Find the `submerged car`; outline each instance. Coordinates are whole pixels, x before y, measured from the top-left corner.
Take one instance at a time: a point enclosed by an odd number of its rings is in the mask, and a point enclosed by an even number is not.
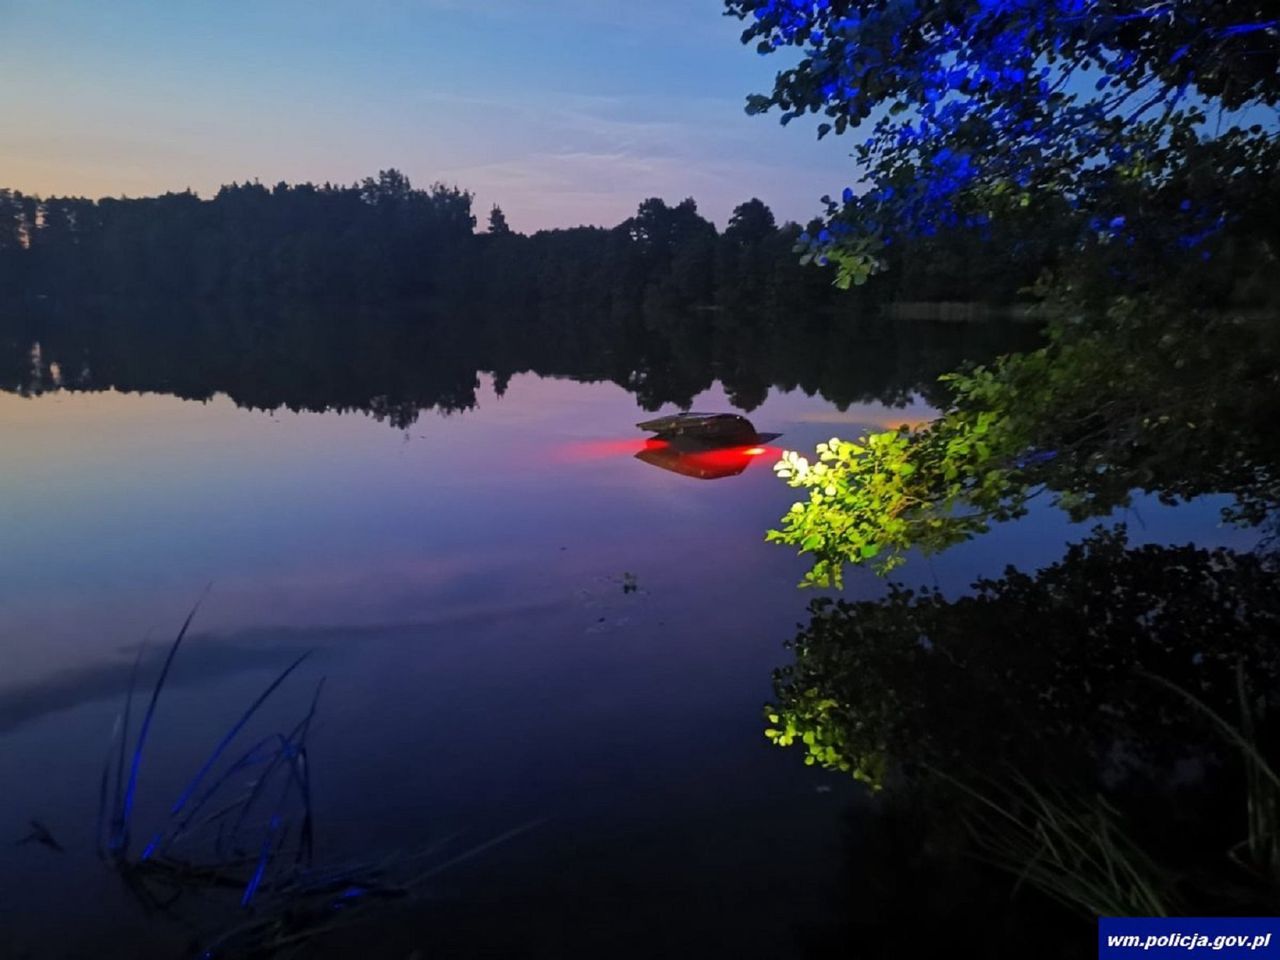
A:
[[[762,440],[752,423],[741,415],[725,413],[698,413],[690,412],[670,415],[641,422],[636,425],[641,429],[652,432],[659,438],[683,449],[707,449],[756,444]]]
[[[637,423],[638,427],[656,434],[645,442],[645,447],[635,455],[637,459],[663,469],[700,479],[716,479],[741,474],[754,459],[769,452],[762,444],[776,438],[779,434],[760,434],[749,420],[737,414],[680,413]]]

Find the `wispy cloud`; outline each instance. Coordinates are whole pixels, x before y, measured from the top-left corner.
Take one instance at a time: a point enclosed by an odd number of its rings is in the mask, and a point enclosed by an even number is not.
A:
[[[505,21],[565,21],[624,29],[640,34],[661,34],[668,40],[684,40],[725,34],[725,21],[737,23],[723,16],[723,6],[720,0],[646,0],[642,4],[626,0],[544,0],[532,3],[527,0],[392,0],[387,6],[403,10],[406,5]]]

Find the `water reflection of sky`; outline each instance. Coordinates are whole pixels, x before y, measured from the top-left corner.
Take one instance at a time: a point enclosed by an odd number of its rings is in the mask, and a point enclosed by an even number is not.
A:
[[[0,483],[0,784],[0,847],[35,814],[56,823],[66,843],[87,854],[99,762],[134,645],[145,635],[170,635],[207,583],[213,585],[166,700],[144,791],[162,799],[241,706],[299,649],[316,649],[293,697],[322,674],[330,678],[315,749],[327,835],[339,849],[380,849],[446,826],[497,827],[548,815],[553,822],[530,847],[554,858],[597,842],[658,850],[694,831],[710,851],[705,868],[727,903],[759,896],[744,873],[773,866],[785,839],[800,860],[828,849],[849,785],[819,795],[798,757],[767,747],[758,714],[808,596],[794,589],[804,564],[761,538],[794,497],[760,458],[738,476],[705,483],[636,461],[643,413],[621,387],[516,376],[500,400],[486,386],[473,413],[424,418],[403,434],[365,416],[246,412],[220,398],[203,405],[155,395],[53,394],[30,400],[0,394],[0,442],[6,452]],[[1042,509],[1025,520],[907,571],[907,576],[957,592],[976,574],[1050,563],[1081,529]],[[919,420],[929,411],[863,406],[839,412],[818,398],[775,393],[750,417],[761,431],[782,433],[778,445],[806,449],[834,434]],[[32,942],[61,927],[47,903],[68,869],[22,848],[25,873],[0,872],[0,894],[28,914]],[[1176,511],[1142,502],[1130,522],[1135,539],[1245,543],[1245,535],[1217,529],[1214,504]],[[752,936],[779,936],[804,884],[773,908]],[[883,584],[861,571],[850,578],[850,594],[873,595]],[[126,922],[114,913],[81,922],[79,937]],[[729,409],[722,393],[700,396],[694,409]],[[586,884],[602,867],[578,864]]]
[[[787,495],[762,464],[734,483],[703,489],[633,462],[640,443],[635,403],[618,387],[519,377],[501,401],[487,394],[474,414],[424,419],[402,434],[363,416],[241,412],[223,399],[196,405],[157,395],[57,394],[33,400],[0,397],[0,424],[7,452],[0,498],[0,521],[6,545],[0,568],[6,634],[40,638],[38,643],[15,643],[6,675],[10,683],[65,666],[65,657],[104,656],[175,619],[207,582],[215,591],[200,621],[211,632],[269,625],[308,626],[361,625],[438,619],[450,611],[514,606],[585,588],[601,576],[664,571],[703,559],[709,572],[721,537],[752,546]],[[770,401],[755,419],[788,434],[781,442],[803,443],[845,425],[896,421],[901,412],[868,407],[829,417],[822,402],[785,394]],[[735,564],[786,566],[772,551],[752,549],[735,555]],[[684,561],[669,555],[676,541]]]

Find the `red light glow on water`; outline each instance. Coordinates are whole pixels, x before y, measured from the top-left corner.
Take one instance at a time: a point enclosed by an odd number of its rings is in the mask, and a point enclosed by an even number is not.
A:
[[[646,448],[646,440],[632,437],[625,439],[597,439],[567,442],[555,445],[550,449],[552,459],[558,462],[581,462],[612,458],[629,457]]]

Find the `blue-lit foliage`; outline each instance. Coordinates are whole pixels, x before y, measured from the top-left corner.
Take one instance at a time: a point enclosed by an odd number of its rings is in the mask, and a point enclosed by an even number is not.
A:
[[[1207,245],[1248,201],[1251,174],[1265,178],[1278,162],[1274,124],[1243,125],[1239,112],[1280,103],[1280,16],[1264,16],[1265,5],[1247,0],[941,0],[725,0],[728,12],[749,22],[742,39],[764,53],[796,47],[800,62],[778,74],[772,94],[748,97],[748,113],[779,109],[783,123],[811,112],[825,115],[818,136],[859,128],[866,132],[853,151],[866,179],[828,203],[829,222],[823,234],[805,238],[812,257],[838,260],[848,281],[866,279],[886,243],[958,228],[984,234],[994,219],[1034,215],[1041,206],[1077,223],[1076,244],[1153,244],[1163,249],[1206,255]]]

